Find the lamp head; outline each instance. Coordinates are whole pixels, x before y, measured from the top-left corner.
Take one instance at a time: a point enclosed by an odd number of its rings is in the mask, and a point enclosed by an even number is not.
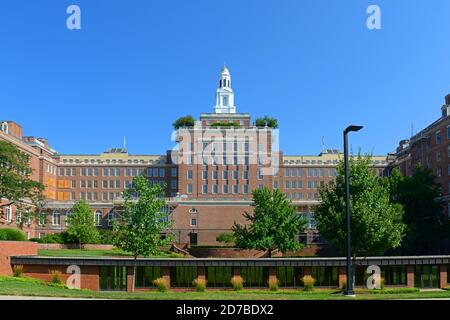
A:
[[[344,133],[353,132],[355,132],[360,130],[364,127],[363,126],[355,125],[351,125],[347,127],[344,131]]]

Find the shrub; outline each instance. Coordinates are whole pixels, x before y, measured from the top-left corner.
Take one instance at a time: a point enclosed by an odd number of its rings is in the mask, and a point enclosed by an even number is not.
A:
[[[3,228],[1,229],[0,230],[0,240],[11,241],[25,241],[25,236],[23,232],[19,230],[8,228]]]
[[[14,265],[13,270],[13,276],[16,277],[21,277],[23,273],[23,265]]]
[[[244,279],[240,276],[233,276],[230,282],[232,286],[235,291],[239,291],[243,289],[243,287]]]
[[[163,278],[159,278],[153,281],[153,282],[156,287],[157,287],[158,291],[163,292],[164,292],[168,291],[169,287],[169,283],[168,283],[167,279]]]
[[[51,283],[56,284],[63,284],[62,277],[62,275],[61,271],[57,270],[52,270],[50,271],[51,275]]]
[[[235,238],[233,233],[221,233],[223,234],[219,234],[216,238],[216,241],[219,242],[225,243],[227,244],[231,244],[235,243]]]
[[[195,124],[195,119],[190,115],[186,115],[188,116],[181,117],[176,120],[172,125],[173,125],[174,129],[178,129],[184,127],[193,127]]]
[[[204,292],[206,290],[206,286],[207,282],[205,279],[201,278],[195,278],[192,283],[195,288],[197,292]]]
[[[49,234],[45,235],[42,239],[42,243],[48,243],[53,244],[51,243],[57,244],[61,244],[65,243],[64,234],[62,233],[56,233],[54,234]]]
[[[274,278],[270,278],[268,282],[269,286],[269,290],[272,291],[277,291],[279,287],[279,283],[278,279]]]
[[[314,290],[314,286],[315,280],[312,276],[308,275],[306,275],[301,278],[303,279],[301,279],[304,285],[304,291],[310,291]]]
[[[43,243],[42,240],[43,239],[37,238],[30,238],[29,241],[40,243]]]

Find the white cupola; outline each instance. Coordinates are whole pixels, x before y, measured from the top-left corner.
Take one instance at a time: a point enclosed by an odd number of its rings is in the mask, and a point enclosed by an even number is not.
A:
[[[224,64],[224,66],[220,72],[219,81],[219,87],[216,91],[216,103],[214,107],[215,113],[236,113],[236,108],[234,104],[234,95],[233,91],[231,87],[231,76],[229,71]]]

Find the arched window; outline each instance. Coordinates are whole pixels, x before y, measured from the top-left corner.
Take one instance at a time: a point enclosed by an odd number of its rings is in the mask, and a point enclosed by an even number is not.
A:
[[[95,217],[94,215],[95,221],[94,219],[96,226],[100,226],[101,225],[102,215],[101,211],[99,210],[95,212]]]
[[[112,226],[113,225],[114,215],[115,215],[114,212],[109,212],[108,215],[108,226]]]
[[[52,219],[52,225],[60,225],[60,213],[58,212],[53,212]]]
[[[7,134],[9,133],[8,123],[7,122],[3,122],[1,125],[1,130]]]

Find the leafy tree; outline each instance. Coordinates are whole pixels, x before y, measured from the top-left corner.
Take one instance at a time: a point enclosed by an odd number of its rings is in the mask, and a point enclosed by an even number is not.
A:
[[[402,245],[401,250],[403,254],[426,254],[441,253],[443,242],[450,234],[450,227],[448,218],[443,214],[444,204],[442,197],[442,189],[431,170],[420,165],[418,165],[411,177],[402,177],[398,170],[393,170],[389,181],[392,189],[391,196],[393,200],[403,205],[405,212],[403,220],[407,226],[405,240]]]
[[[0,141],[0,199],[6,199],[6,202],[0,204],[0,208],[3,212],[3,208],[10,205],[15,204],[18,209],[22,210],[27,206],[23,201],[24,199],[28,199],[35,205],[39,203],[43,198],[42,191],[44,190],[44,186],[40,183],[31,179],[32,170],[29,165],[30,157],[31,156],[19,150],[16,146],[4,141]]]
[[[277,189],[272,191],[266,188],[253,190],[253,201],[252,205],[254,209],[253,213],[249,213],[245,212],[244,216],[251,224],[243,226],[235,223],[232,228],[236,241],[236,246],[242,248],[266,250],[271,258],[272,252],[277,249],[283,252],[302,249],[302,245],[295,240],[295,236],[304,231],[307,223],[305,218],[299,215],[284,194]]]
[[[155,255],[160,252],[160,247],[167,245],[172,241],[170,235],[164,239],[161,234],[171,228],[171,222],[163,211],[165,200],[161,196],[164,190],[158,183],[150,187],[148,179],[143,176],[138,176],[133,179],[132,186],[124,191],[124,206],[120,220],[114,222],[113,229],[116,235],[114,239],[114,244],[118,247],[133,254],[135,260],[134,275],[136,274],[136,260],[138,256],[144,256]]]
[[[390,188],[385,179],[376,175],[373,169],[369,167],[371,157],[358,155],[356,159],[352,157],[349,159],[350,183],[351,240],[352,250],[354,257],[357,255],[364,256],[380,254],[386,251],[400,246],[405,229],[405,225],[402,221],[403,209],[400,204],[392,202],[390,198]],[[321,202],[316,208],[314,217],[320,234],[333,244],[341,254],[345,254],[347,247],[346,234],[345,185],[344,166],[342,161],[338,164],[336,182],[331,182],[320,189]]]
[[[188,116],[184,116],[177,119],[173,124],[174,129],[178,129],[182,127],[190,127],[194,126],[195,122],[195,119],[190,115],[186,115]]]
[[[69,238],[73,241],[79,244],[79,247],[82,248],[82,245],[88,243],[97,243],[99,238],[99,234],[97,229],[95,223],[92,211],[88,204],[85,200],[81,200],[73,206],[72,212],[69,219],[69,225],[66,231]]]
[[[255,126],[260,127],[267,127],[275,129],[278,128],[278,120],[275,118],[268,117],[267,115],[262,118],[257,118],[254,123]]]

